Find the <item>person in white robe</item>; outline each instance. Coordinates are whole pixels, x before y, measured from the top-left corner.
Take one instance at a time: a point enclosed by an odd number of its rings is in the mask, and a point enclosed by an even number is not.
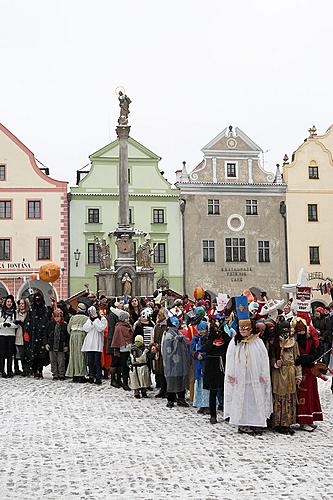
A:
[[[239,432],[250,434],[257,434],[262,432],[262,428],[267,427],[267,420],[271,415],[273,410],[272,403],[272,395],[269,360],[267,350],[263,342],[257,334],[253,334],[252,327],[250,320],[239,320],[238,332],[229,344],[226,357],[225,387],[224,390],[224,418],[229,420],[230,424],[237,426]]]

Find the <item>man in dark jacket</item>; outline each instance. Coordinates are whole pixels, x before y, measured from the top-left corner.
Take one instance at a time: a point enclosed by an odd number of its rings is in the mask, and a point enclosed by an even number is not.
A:
[[[43,378],[43,366],[49,365],[49,357],[44,347],[44,342],[46,331],[49,321],[49,313],[45,303],[44,298],[41,292],[35,292],[24,323],[24,331],[26,332],[24,340],[24,351],[28,366],[29,366],[27,375],[32,371],[35,378]]]

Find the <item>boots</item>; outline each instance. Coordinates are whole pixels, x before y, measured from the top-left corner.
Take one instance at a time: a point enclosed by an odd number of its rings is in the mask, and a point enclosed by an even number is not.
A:
[[[121,387],[119,383],[116,379],[117,373],[117,368],[110,368],[111,379],[111,383],[110,384],[112,387],[119,388]]]
[[[23,373],[24,372],[20,371],[19,366],[18,359],[14,358],[14,371],[15,375],[22,375]]]

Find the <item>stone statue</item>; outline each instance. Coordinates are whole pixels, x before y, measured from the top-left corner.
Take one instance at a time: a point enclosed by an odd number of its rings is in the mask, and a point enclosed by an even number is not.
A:
[[[94,240],[97,248],[97,252],[99,260],[100,269],[103,270],[107,269],[111,269],[111,256],[110,247],[104,238],[101,242],[97,236],[95,236]]]
[[[137,265],[141,267],[142,269],[147,270],[153,269],[151,258],[154,253],[154,249],[152,249],[148,238],[146,238],[143,243],[144,244],[141,244],[137,252]]]
[[[122,279],[123,289],[123,295],[125,296],[129,296],[131,295],[132,285],[132,280],[127,272],[123,275]]]
[[[118,119],[118,124],[121,125],[128,125],[128,116],[130,112],[129,110],[129,106],[131,102],[130,98],[125,94],[121,91],[119,91],[118,95],[120,110],[120,115]]]

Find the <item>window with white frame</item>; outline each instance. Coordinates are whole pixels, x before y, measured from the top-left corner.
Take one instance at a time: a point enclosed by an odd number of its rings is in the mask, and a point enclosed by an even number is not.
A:
[[[51,256],[51,240],[48,238],[38,238],[37,244],[38,248],[38,260],[50,260]]]
[[[262,240],[258,241],[258,259],[259,263],[271,262],[270,261],[270,242],[266,240]]]
[[[236,163],[232,162],[227,162],[226,165],[226,177],[229,178],[236,178],[237,176],[237,167]]]
[[[27,218],[30,219],[41,219],[41,201],[39,200],[28,200],[27,205],[28,203],[27,211],[28,209]]]
[[[1,200],[0,203],[0,219],[11,219],[12,217],[12,204],[11,200]]]
[[[220,213],[220,201],[215,199],[208,199],[208,215],[219,215]]]
[[[153,223],[156,224],[164,224],[165,220],[165,213],[164,209],[153,209]]]
[[[0,260],[10,260],[11,258],[11,250],[10,239],[8,238],[1,238],[0,241]]]
[[[246,215],[258,215],[258,204],[257,200],[246,200]]]
[[[95,243],[88,243],[88,264],[95,264],[99,263],[99,260],[97,246]]]
[[[100,212],[99,208],[89,208],[88,211],[88,223],[99,223],[100,221]]]
[[[213,240],[203,240],[202,244],[203,256],[203,262],[215,262],[215,241]]]
[[[226,262],[246,262],[246,245],[245,238],[225,238],[225,250]]]
[[[310,264],[320,264],[319,250],[319,246],[310,246],[309,249]]]
[[[6,165],[2,164],[0,166],[0,181],[5,181],[6,179]]]
[[[164,243],[158,243],[154,248],[154,262],[155,264],[159,264],[166,263],[166,244]]]

